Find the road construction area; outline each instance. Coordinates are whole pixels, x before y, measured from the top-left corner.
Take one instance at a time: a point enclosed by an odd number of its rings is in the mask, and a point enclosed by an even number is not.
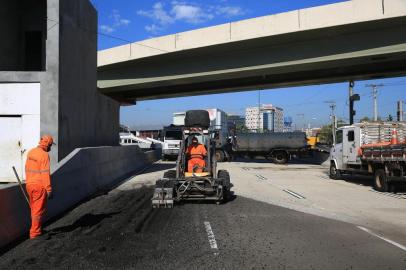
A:
[[[253,162],[237,161],[218,165],[230,171],[234,194],[230,202],[220,205],[209,203],[193,203],[187,202],[175,205],[174,209],[151,209],[151,198],[155,181],[167,170],[175,167],[173,162],[157,162],[141,173],[132,177],[113,190],[98,194],[47,225],[45,234],[38,239],[21,241],[0,256],[0,269],[235,269],[406,269],[406,194],[387,194],[373,192],[368,178],[349,177],[345,180],[330,180],[327,175],[328,167],[300,163],[281,165],[258,161]]]

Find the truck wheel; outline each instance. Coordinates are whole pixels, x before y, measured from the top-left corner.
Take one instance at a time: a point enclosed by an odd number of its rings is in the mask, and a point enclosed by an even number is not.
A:
[[[223,162],[225,157],[225,155],[223,151],[221,150],[216,150],[215,155],[217,162]]]
[[[167,178],[172,179],[176,178],[176,170],[170,170],[165,172],[164,173],[163,178]]]
[[[277,164],[283,164],[287,163],[288,159],[288,156],[286,152],[284,151],[278,151],[274,153],[273,158],[273,162]]]
[[[378,169],[375,171],[374,182],[374,189],[381,192],[388,192],[389,190],[389,185],[388,183],[386,174],[384,169]]]
[[[330,166],[330,171],[329,175],[330,179],[336,180],[340,180],[341,178],[341,172],[340,170],[336,168],[336,166],[334,162],[332,162]]]

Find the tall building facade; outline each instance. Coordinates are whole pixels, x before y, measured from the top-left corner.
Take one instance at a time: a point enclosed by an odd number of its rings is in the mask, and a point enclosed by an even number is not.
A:
[[[275,132],[284,132],[284,114],[282,108],[276,107],[271,104],[265,104],[260,107],[256,106],[246,108],[245,123],[246,127],[250,130],[259,130]]]

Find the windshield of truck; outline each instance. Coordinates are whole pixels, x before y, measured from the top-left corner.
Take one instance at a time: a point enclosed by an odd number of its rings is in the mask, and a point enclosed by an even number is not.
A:
[[[165,136],[165,140],[181,140],[182,138],[182,132],[180,131],[166,131]]]

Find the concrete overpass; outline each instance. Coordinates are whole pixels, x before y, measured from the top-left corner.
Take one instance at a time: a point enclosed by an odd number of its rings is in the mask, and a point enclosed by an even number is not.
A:
[[[104,50],[98,52],[98,85],[99,91],[123,103],[132,103],[137,100],[141,100],[246,90],[339,82],[349,80],[391,77],[406,74],[406,0],[353,0],[345,2],[240,21],[152,39]]]

